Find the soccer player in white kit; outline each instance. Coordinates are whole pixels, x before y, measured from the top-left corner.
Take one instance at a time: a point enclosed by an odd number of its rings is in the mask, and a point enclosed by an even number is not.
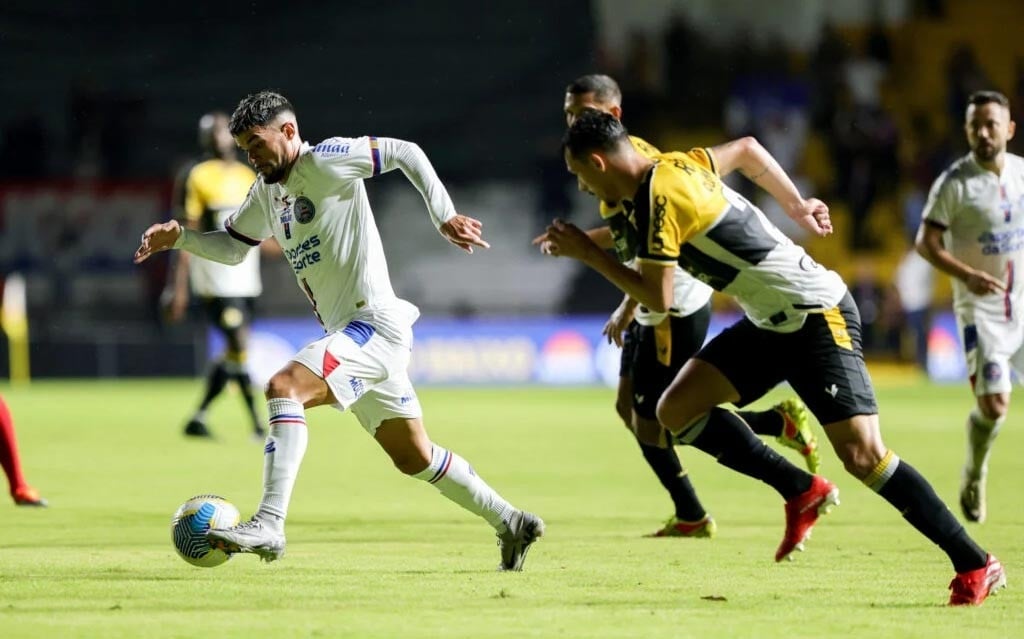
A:
[[[269,381],[266,390],[270,430],[265,444],[264,495],[253,519],[232,528],[209,531],[210,543],[229,552],[252,552],[269,562],[281,557],[285,548],[284,523],[292,490],[308,442],[304,409],[327,404],[352,412],[402,472],[437,486],[444,496],[487,521],[496,530],[501,550],[501,570],[521,570],[530,545],[545,532],[541,518],[512,506],[479,477],[465,459],[431,441],[423,427],[421,407],[407,374],[412,342],[412,326],[420,311],[394,294],[379,236],[362,180],[398,167],[422,194],[435,227],[447,240],[471,253],[474,246],[486,248],[479,221],[456,213],[448,194],[422,150],[414,143],[388,138],[330,138],[312,147],[301,140],[293,106],[281,94],[265,91],[243,98],[231,118],[231,133],[259,174],[244,204],[228,219],[226,230],[197,234],[174,221],[147,228],[135,257],[137,264],[156,251],[177,248],[220,262],[236,263],[263,240],[272,236],[278,240],[326,335],[303,349]]]
[[[1014,136],[1015,124],[1010,118],[1009,100],[993,90],[971,94],[966,111],[965,130],[971,152],[955,162],[933,183],[916,241],[918,252],[935,266],[952,277],[955,312],[977,404],[967,419],[967,453],[961,481],[960,505],[967,520],[982,523],[986,518],[986,481],[990,451],[1008,410],[1011,387],[1010,368],[1024,374],[1024,290],[1017,274],[1024,259],[1024,158],[1006,152],[1006,143]]]

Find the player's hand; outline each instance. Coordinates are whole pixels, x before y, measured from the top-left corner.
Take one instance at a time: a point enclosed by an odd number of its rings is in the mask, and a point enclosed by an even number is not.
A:
[[[490,244],[482,239],[482,223],[476,219],[461,215],[457,215],[440,226],[440,232],[447,240],[471,254],[473,253],[473,246],[484,248],[490,248]]]
[[[623,336],[624,332],[633,319],[635,306],[630,304],[621,304],[611,315],[605,325],[602,331],[602,335],[606,336],[608,343],[613,343],[621,349],[624,341]]]
[[[828,206],[821,200],[814,198],[810,198],[802,201],[799,207],[789,215],[803,228],[809,231],[816,236],[821,237],[827,236],[833,232]]]
[[[577,259],[582,261],[589,252],[597,247],[587,234],[573,224],[556,219],[547,228],[546,232],[533,240],[533,244],[539,246],[542,253],[558,257],[568,257]]]
[[[155,253],[166,250],[171,249],[182,233],[181,225],[175,219],[165,223],[152,225],[143,233],[140,246],[135,253],[133,260],[135,264],[139,264]]]
[[[1002,292],[1006,290],[1005,285],[999,280],[988,273],[983,271],[976,270],[969,275],[965,281],[967,288],[973,293],[977,295],[985,295]]]

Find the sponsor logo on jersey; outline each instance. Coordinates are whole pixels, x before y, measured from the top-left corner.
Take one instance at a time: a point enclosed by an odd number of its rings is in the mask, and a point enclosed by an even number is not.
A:
[[[350,145],[346,143],[340,143],[336,141],[326,141],[318,144],[313,148],[313,152],[324,158],[331,158],[350,154]]]
[[[977,237],[977,241],[982,245],[981,250],[984,255],[997,255],[1017,252],[1024,249],[1024,228],[1016,228],[1003,231],[986,231],[982,233]]]
[[[657,194],[654,198],[654,207],[652,219],[653,232],[652,245],[656,251],[661,251],[665,249],[664,240],[662,233],[665,225],[666,207],[668,200],[667,196]]]
[[[307,224],[312,221],[315,216],[316,211],[314,205],[310,199],[304,196],[299,196],[292,207],[296,221],[302,224]]]
[[[293,270],[297,273],[309,266],[321,261],[321,255],[318,248],[322,243],[317,235],[313,235],[300,243],[293,247],[283,247],[286,259],[290,262]]]
[[[351,386],[355,398],[357,399],[363,395],[365,391],[363,380],[354,377],[350,377],[349,380],[350,388]]]

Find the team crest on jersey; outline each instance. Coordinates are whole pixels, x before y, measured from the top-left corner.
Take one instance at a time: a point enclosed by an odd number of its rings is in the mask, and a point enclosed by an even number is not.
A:
[[[293,206],[293,210],[296,221],[302,224],[307,224],[312,221],[315,216],[316,211],[314,205],[310,199],[304,196],[300,196],[296,200]]]
[[[1002,373],[1000,364],[995,362],[987,362],[983,367],[983,376],[986,381],[993,382],[997,381],[1002,377]]]

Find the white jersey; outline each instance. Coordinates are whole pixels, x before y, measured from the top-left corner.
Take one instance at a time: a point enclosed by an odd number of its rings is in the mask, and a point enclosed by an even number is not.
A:
[[[709,301],[713,293],[713,289],[691,275],[681,267],[676,265],[673,275],[673,302],[667,313],[658,313],[651,311],[642,305],[637,307],[635,318],[637,323],[646,326],[655,326],[659,324],[669,315],[680,317],[686,317],[702,309]]]
[[[315,314],[328,332],[340,330],[355,319],[369,323],[387,339],[406,342],[411,336],[410,327],[419,314],[417,307],[396,297],[392,287],[380,238],[362,180],[395,168],[401,168],[424,196],[436,226],[455,215],[453,204],[417,145],[388,138],[362,137],[358,138],[330,138],[313,147],[305,143],[285,182],[266,185],[261,177],[255,182],[244,205],[228,220],[227,231],[235,238],[253,246],[273,234],[282,247],[299,284],[313,306]]]
[[[957,313],[973,313],[976,309],[1012,320],[1024,299],[1023,289],[1018,274],[1024,254],[1024,158],[1007,153],[1001,176],[982,168],[974,158],[973,153],[969,153],[952,164],[933,184],[923,214],[924,220],[945,228],[944,245],[955,258],[1000,280],[1006,287],[1006,293],[980,296],[971,293],[963,282],[953,277],[954,306]]]

